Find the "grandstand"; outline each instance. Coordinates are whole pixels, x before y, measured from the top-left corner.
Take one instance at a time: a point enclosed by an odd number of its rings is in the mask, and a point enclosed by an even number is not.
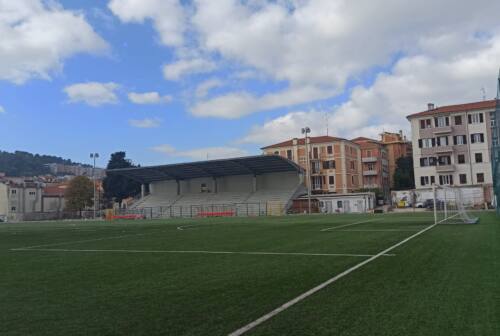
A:
[[[290,206],[294,197],[303,194],[306,190],[303,181],[303,169],[293,162],[279,156],[271,155],[267,156],[255,156],[145,167],[108,170],[106,174],[118,174],[140,182],[142,186],[142,191],[140,199],[130,206],[125,212],[139,214],[151,218],[214,216],[240,216],[279,215],[285,213]]]

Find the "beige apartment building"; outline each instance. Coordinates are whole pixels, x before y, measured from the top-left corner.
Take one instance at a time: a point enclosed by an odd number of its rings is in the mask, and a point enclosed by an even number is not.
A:
[[[279,155],[297,163],[307,171],[308,169],[311,177],[310,181],[305,181],[307,186],[311,188],[311,192],[316,194],[331,193],[347,193],[356,191],[363,188],[361,153],[360,145],[346,139],[328,136],[320,136],[316,137],[307,137],[310,161],[309,168],[307,165],[305,138],[296,138],[268,146],[262,148],[264,155]]]
[[[394,174],[397,167],[397,160],[403,157],[412,156],[412,143],[404,136],[402,131],[399,131],[399,133],[387,132],[383,132],[381,135],[381,142],[384,146],[387,152],[388,167],[389,175],[389,182],[390,188],[394,188]]]
[[[411,123],[415,177],[416,188],[427,188],[434,184],[440,185],[475,186],[479,185],[484,187],[485,196],[491,195],[492,182],[492,175],[490,159],[491,147],[491,114],[495,112],[496,100],[484,101],[464,104],[436,107],[432,104],[428,104],[428,110],[413,114],[407,117]]]

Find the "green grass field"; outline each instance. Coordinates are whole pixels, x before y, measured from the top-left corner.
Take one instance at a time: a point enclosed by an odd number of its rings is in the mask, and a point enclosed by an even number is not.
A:
[[[0,225],[0,335],[228,335],[305,292],[411,236],[433,223],[429,213],[400,215],[376,215],[296,216],[269,218],[180,219],[175,220],[95,222],[5,223]],[[357,269],[252,329],[246,335],[500,335],[500,219],[493,213],[482,213],[478,225],[438,225]]]

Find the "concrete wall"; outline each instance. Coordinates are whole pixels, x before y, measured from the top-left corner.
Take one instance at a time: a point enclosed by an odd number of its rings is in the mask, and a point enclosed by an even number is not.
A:
[[[6,217],[8,214],[8,188],[6,184],[0,183],[0,217]]]
[[[324,213],[365,213],[373,210],[375,203],[375,193],[363,193],[365,194],[345,195],[341,195],[329,197],[323,197],[319,198],[320,211]]]
[[[257,190],[269,189],[270,190],[289,190],[293,189],[299,185],[300,181],[299,176],[297,172],[285,172],[283,173],[273,173],[258,175],[257,178]]]
[[[60,197],[56,196],[58,197],[44,197],[42,198],[43,208],[43,212],[55,212],[64,211],[65,207],[65,201],[64,197]]]

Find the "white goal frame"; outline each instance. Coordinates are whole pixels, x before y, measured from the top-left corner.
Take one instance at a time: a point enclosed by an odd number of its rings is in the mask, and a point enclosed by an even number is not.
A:
[[[471,215],[465,207],[462,191],[460,188],[451,186],[441,186],[433,185],[433,204],[434,220],[435,224],[478,224],[479,218]]]

